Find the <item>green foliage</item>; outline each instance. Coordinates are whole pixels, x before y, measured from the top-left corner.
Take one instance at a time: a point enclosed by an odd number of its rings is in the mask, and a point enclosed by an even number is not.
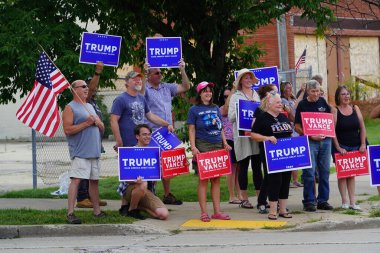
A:
[[[366,132],[368,141],[370,145],[375,145],[380,144],[380,134],[379,136],[380,128],[380,119],[372,119],[366,118],[368,119],[365,119]]]
[[[30,91],[34,81],[35,65],[41,45],[70,82],[83,78],[93,72],[93,66],[78,63],[80,38],[89,21],[97,21],[100,27],[96,32],[119,35],[123,37],[120,61],[120,66],[125,63],[142,67],[145,60],[145,38],[157,34],[168,37],[178,36],[182,37],[183,55],[188,64],[187,71],[191,80],[195,83],[203,80],[212,81],[217,84],[215,96],[219,96],[222,88],[232,80],[232,71],[244,67],[254,67],[262,65],[257,61],[262,53],[258,45],[242,46],[243,38],[238,37],[241,32],[253,32],[259,27],[267,24],[294,7],[303,11],[302,16],[313,20],[318,26],[318,31],[322,31],[333,18],[332,12],[327,3],[335,3],[336,0],[323,1],[319,0],[277,0],[255,1],[243,0],[239,1],[223,0],[165,1],[143,0],[108,1],[100,0],[87,1],[65,0],[47,0],[31,1],[15,0],[2,2],[0,6],[0,59],[0,104],[15,102],[19,91],[22,98]],[[113,86],[111,78],[115,78],[117,70],[106,67],[102,75],[100,87]],[[67,89],[58,100],[61,107],[71,98]],[[168,70],[165,78],[178,80],[177,70]],[[179,100],[174,102],[176,110],[188,111]],[[193,89],[189,95],[195,94]]]
[[[47,211],[28,209],[0,209],[0,225],[35,225],[58,224],[65,224],[67,223],[66,219],[67,211],[66,209],[56,210],[45,210]],[[77,217],[81,219],[83,224],[129,224],[136,220],[135,219],[119,215],[118,211],[106,211],[107,215],[106,217],[98,218],[93,216],[93,211],[85,211],[79,210],[75,212]]]
[[[359,83],[355,81],[355,77],[351,77],[344,85],[350,90],[351,94],[351,99],[355,101],[356,100],[367,100],[369,97],[371,88]]]

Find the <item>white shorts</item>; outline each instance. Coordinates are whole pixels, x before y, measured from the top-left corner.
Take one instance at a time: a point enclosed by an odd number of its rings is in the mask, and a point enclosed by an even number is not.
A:
[[[100,166],[99,159],[97,158],[86,159],[82,158],[75,157],[72,161],[72,168],[70,172],[69,173],[70,178],[90,179],[91,180],[99,180],[100,170]]]

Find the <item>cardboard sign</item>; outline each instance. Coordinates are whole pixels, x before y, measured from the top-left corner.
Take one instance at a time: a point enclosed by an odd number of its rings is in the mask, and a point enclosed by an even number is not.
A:
[[[368,162],[367,153],[361,153],[358,151],[350,151],[352,152],[348,152],[344,155],[339,154],[341,153],[335,153],[335,161],[337,176],[338,179],[356,176],[367,175],[369,174],[368,169]]]
[[[121,44],[122,37],[120,36],[92,33],[84,32],[82,35],[81,47],[79,61],[81,63],[95,64],[100,61],[104,63],[104,65],[117,67],[119,63],[119,59]]]
[[[178,146],[182,143],[174,133],[169,132],[167,128],[163,127],[160,128],[153,132],[151,136],[153,141],[163,150],[169,150],[174,148]]]
[[[262,68],[248,69],[255,74],[255,76],[260,80],[252,86],[253,89],[257,91],[261,86],[264,86],[268,84],[275,84],[277,87],[279,92],[280,90],[279,84],[278,71],[277,66],[273,66],[269,67],[264,67]],[[238,71],[234,71],[235,78],[236,80]]]
[[[251,131],[253,118],[254,118],[254,113],[256,109],[256,108],[260,106],[260,103],[258,102],[249,101],[240,99],[237,104],[238,108],[237,107],[238,115],[238,130],[249,131]]]
[[[368,152],[369,170],[371,178],[371,186],[380,186],[380,145],[369,145],[367,151]]]
[[[147,61],[150,65],[151,68],[179,68],[179,62],[182,57],[182,48],[181,37],[155,37],[153,38],[146,38],[146,49]]]
[[[189,173],[189,169],[187,160],[186,155],[185,148],[177,148],[179,149],[166,150],[161,152],[162,177],[165,178],[169,178],[184,174],[188,174]]]
[[[335,127],[333,115],[332,113],[307,112],[301,112],[302,124],[304,134],[307,135],[313,136],[314,135],[324,135],[327,137],[335,137]]]
[[[308,139],[307,136],[300,136],[298,137],[294,137],[277,139],[277,143],[273,144],[269,141],[265,141],[264,144],[265,154],[268,174],[286,171],[298,170],[312,167],[311,163],[311,159]]]
[[[161,179],[160,160],[160,148],[156,147],[119,147],[118,150],[119,179],[119,181],[132,181],[136,180],[139,176],[142,177],[143,181],[156,181]]]
[[[197,156],[197,161],[200,180],[204,180],[221,176],[224,175],[231,174],[231,165],[230,152],[224,149],[217,150],[208,152],[200,153]]]

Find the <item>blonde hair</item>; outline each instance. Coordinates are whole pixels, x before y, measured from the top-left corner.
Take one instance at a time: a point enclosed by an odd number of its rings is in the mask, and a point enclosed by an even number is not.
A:
[[[268,92],[266,96],[261,100],[260,109],[264,111],[267,111],[269,107],[273,102],[274,98],[277,97],[281,99],[281,98],[279,94],[273,91],[269,92]]]

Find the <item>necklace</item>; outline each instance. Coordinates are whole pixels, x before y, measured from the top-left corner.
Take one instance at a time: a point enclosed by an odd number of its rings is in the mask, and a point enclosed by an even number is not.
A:
[[[251,90],[252,92],[252,98],[250,98],[246,95],[244,91],[242,89],[242,92],[247,100],[249,101],[253,101],[253,90]]]

